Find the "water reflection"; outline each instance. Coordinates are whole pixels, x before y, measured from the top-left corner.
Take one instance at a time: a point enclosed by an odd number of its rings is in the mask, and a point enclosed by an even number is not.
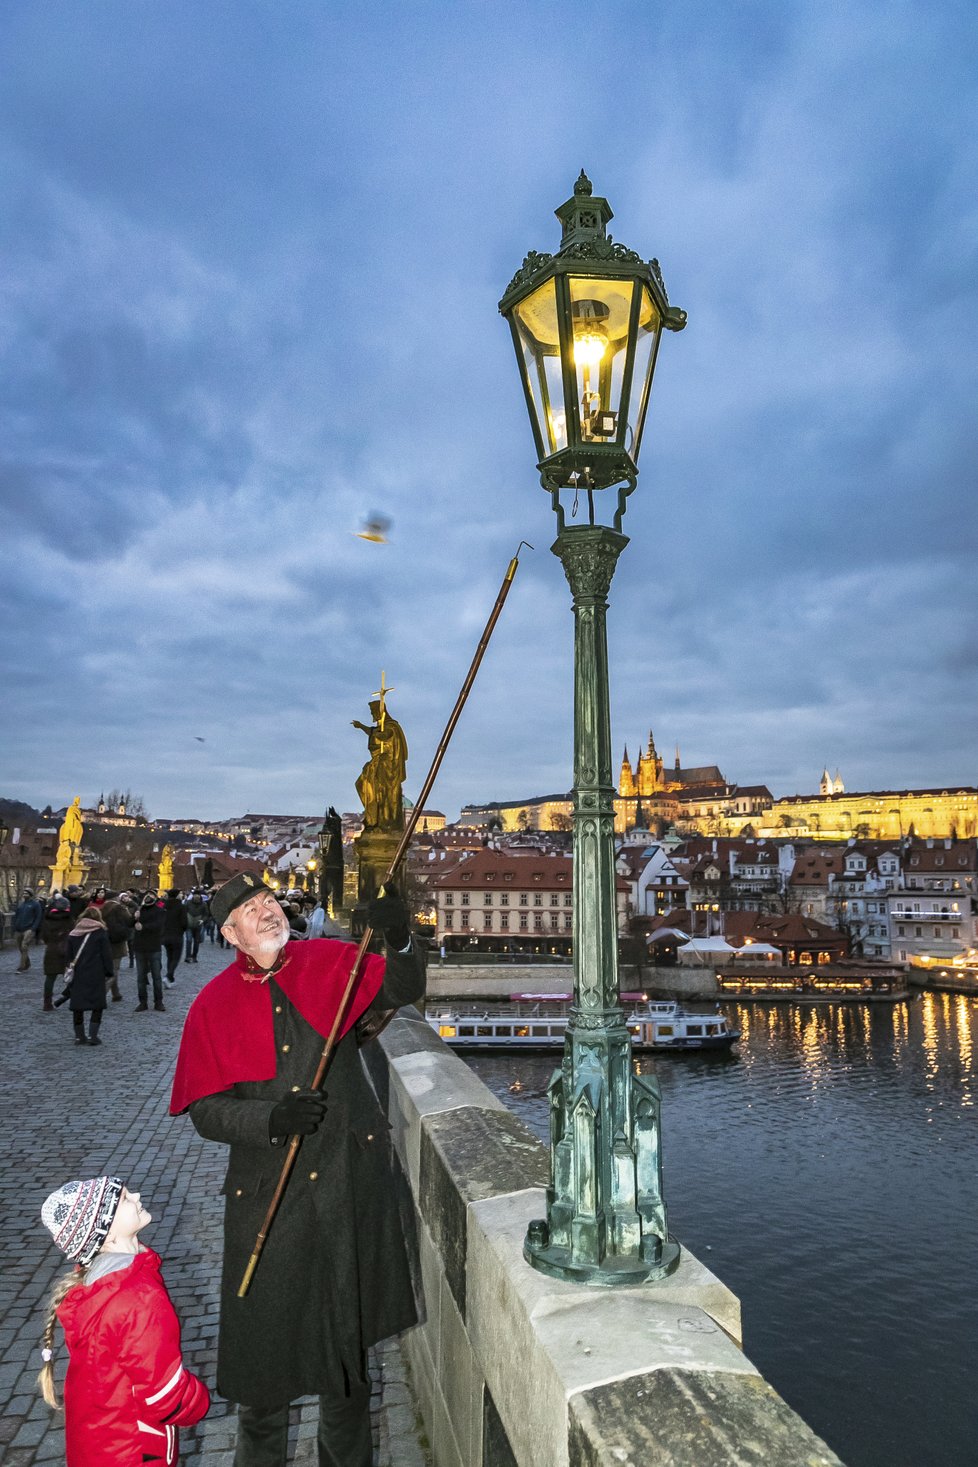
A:
[[[978,1210],[978,1122],[973,1073],[978,1003],[967,997],[928,994],[908,1005],[723,1005],[742,1034],[738,1060],[696,1054],[637,1059],[642,1073],[655,1072],[662,1090],[664,1183],[671,1227],[742,1297],[747,1353],[850,1467],[954,1467],[974,1460],[978,1426],[978,1401],[971,1382],[978,1281],[959,1255],[963,1229]],[[553,1056],[474,1056],[471,1068],[546,1141],[548,1132],[546,1088],[554,1068]]]

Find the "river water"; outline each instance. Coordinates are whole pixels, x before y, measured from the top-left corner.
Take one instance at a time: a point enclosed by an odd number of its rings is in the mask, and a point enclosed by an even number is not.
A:
[[[978,999],[948,995],[929,995],[898,1005],[724,1005],[743,1037],[734,1056],[681,1055],[638,1061],[659,1076],[663,1100],[664,1186],[670,1229],[737,1294],[742,1302],[745,1350],[767,1379],[851,1467],[974,1467],[978,1462],[978,1119],[974,1063],[978,1034]],[[470,1056],[471,1069],[544,1140],[548,1139],[546,1091],[554,1056]]]

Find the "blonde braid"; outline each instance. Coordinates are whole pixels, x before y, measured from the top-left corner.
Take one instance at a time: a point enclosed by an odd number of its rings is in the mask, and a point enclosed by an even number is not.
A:
[[[54,1286],[48,1307],[48,1311],[42,1336],[42,1353],[44,1357],[44,1363],[37,1377],[37,1383],[47,1404],[54,1409],[59,1410],[61,1406],[57,1398],[54,1381],[53,1348],[57,1318],[56,1312],[59,1305],[72,1288],[84,1283],[88,1269],[76,1267],[69,1273],[61,1277]]]

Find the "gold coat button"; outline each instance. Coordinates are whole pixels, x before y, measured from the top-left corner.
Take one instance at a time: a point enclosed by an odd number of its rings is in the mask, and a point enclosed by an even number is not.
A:
[[[366,1138],[368,1142],[372,1142],[374,1139],[374,1135],[372,1134],[368,1134]]]
[[[290,1045],[286,1043],[282,1045],[282,1052],[284,1053],[289,1051]]]
[[[282,1006],[280,1005],[276,1005],[275,1008],[275,1012],[280,1014],[282,1011]]]
[[[318,1178],[318,1171],[311,1171],[309,1174],[309,1179],[313,1181]]]
[[[301,1089],[299,1085],[293,1085],[291,1088],[293,1092],[297,1092]]]
[[[242,1197],[243,1193],[242,1189],[238,1188],[240,1189],[236,1189],[235,1194],[236,1197]]]

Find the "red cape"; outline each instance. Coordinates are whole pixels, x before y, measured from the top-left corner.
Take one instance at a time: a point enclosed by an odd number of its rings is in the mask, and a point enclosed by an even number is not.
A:
[[[244,974],[261,972],[240,951],[231,965],[216,976],[200,991],[188,1011],[181,1040],[170,1103],[170,1114],[181,1114],[196,1100],[225,1090],[237,1083],[274,1079],[277,1069],[269,982],[247,979]],[[328,939],[312,939],[287,943],[280,967],[271,975],[304,1019],[324,1038],[329,1035],[358,949],[354,944]],[[376,954],[366,954],[339,1035],[346,1034],[380,990],[386,961]]]

